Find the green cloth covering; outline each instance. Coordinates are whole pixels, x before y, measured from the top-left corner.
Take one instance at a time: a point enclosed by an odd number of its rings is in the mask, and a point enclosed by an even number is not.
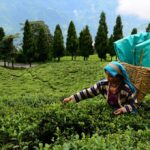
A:
[[[141,65],[145,67],[150,67],[150,32],[146,32],[142,33],[131,35],[122,39],[118,40],[119,41],[114,42],[114,47],[117,55],[120,61],[128,63],[133,65],[137,65],[137,66]],[[141,63],[140,65],[140,60],[142,60]]]

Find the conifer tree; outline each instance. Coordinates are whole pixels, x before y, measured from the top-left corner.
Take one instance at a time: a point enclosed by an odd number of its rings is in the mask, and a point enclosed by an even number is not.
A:
[[[146,32],[150,32],[150,23],[149,23],[146,29]]]
[[[121,16],[117,16],[116,21],[116,23],[113,30],[113,40],[114,42],[118,40],[123,38],[123,27],[122,23]],[[117,54],[116,56],[116,61],[117,59]]]
[[[113,41],[113,36],[112,34],[108,40],[108,53],[110,54],[111,60],[112,62],[112,57],[116,55],[114,48],[113,42],[114,40]]]
[[[32,36],[34,40],[33,39],[34,45],[33,43],[34,47],[34,60],[37,61],[43,61],[50,60],[52,59],[52,55],[53,41],[53,37],[51,33],[50,32],[48,25],[46,25],[44,21],[30,21],[31,31]],[[45,47],[44,49],[41,49],[40,46]],[[42,40],[42,44],[41,42]]]
[[[2,27],[0,27],[0,42],[2,40],[5,35],[5,33]]]
[[[90,55],[93,50],[92,41],[92,37],[90,33],[89,28],[87,25],[80,33],[79,42],[79,49],[80,55],[84,57],[84,60],[88,60],[89,55]]]
[[[100,18],[99,25],[96,37],[95,38],[95,47],[96,51],[98,54],[98,56],[101,60],[101,62],[103,58],[104,59],[106,60],[107,46],[108,42],[107,44],[108,37],[107,39],[108,29],[106,22],[106,17],[104,12],[102,12]]]
[[[40,28],[39,31],[39,33],[37,45],[38,56],[39,54],[38,59],[39,61],[43,61],[43,62],[49,59],[50,52],[49,39],[48,39],[46,34],[45,33],[43,28]]]
[[[58,58],[58,61],[60,61],[60,59],[64,54],[64,41],[62,31],[59,24],[57,26],[56,24],[55,32],[54,32],[53,47],[53,56],[55,58],[53,59]]]
[[[67,51],[71,54],[72,58],[73,61],[73,58],[76,59],[77,52],[78,46],[78,40],[76,32],[75,26],[73,22],[74,21],[71,21],[68,28],[67,38],[66,45],[66,51]]]
[[[113,32],[113,36],[114,42],[122,38],[123,38],[123,30],[122,32],[123,28],[122,21],[121,20],[121,16],[117,16],[116,20],[116,24],[115,24]]]
[[[34,44],[33,37],[31,32],[31,28],[30,24],[28,20],[26,20],[24,28],[23,39],[23,52],[26,58],[26,60],[30,65],[31,68],[31,62],[33,61],[34,55],[34,51],[33,47],[34,49]]]
[[[5,36],[5,33],[2,27],[0,27],[0,59],[5,59],[3,58],[3,43],[2,41],[4,36]],[[6,66],[6,64],[4,63],[4,66]],[[5,61],[4,61],[5,62]]]
[[[131,35],[136,34],[137,34],[137,28],[133,28],[131,32]]]

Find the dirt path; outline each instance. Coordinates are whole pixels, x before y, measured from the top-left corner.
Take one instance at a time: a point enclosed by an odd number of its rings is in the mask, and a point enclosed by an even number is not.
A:
[[[18,63],[14,63],[14,67],[17,68],[30,68],[29,64]],[[8,63],[6,63],[7,67],[12,67],[12,64],[10,62],[8,66]],[[0,66],[4,66],[4,62],[0,62]],[[37,66],[37,64],[32,64],[31,68],[32,67]]]

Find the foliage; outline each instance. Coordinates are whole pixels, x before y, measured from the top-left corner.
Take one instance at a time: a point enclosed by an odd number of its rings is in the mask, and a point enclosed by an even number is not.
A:
[[[26,63],[26,59],[22,49],[19,49],[19,51],[17,51],[15,61],[21,63]]]
[[[55,31],[54,34],[53,49],[53,56],[54,58],[58,58],[58,61],[60,61],[60,56],[61,58],[64,54],[64,42],[63,35],[61,30],[60,25],[56,25]]]
[[[73,61],[73,58],[76,58],[78,46],[78,40],[76,32],[75,26],[73,22],[74,21],[71,21],[68,28],[67,38],[66,41],[67,39],[66,44],[66,51],[67,51],[71,54],[72,58]]]
[[[39,35],[37,45],[37,50],[39,55],[38,58],[39,61],[43,61],[43,62],[49,59],[50,52],[50,48],[48,43],[49,43],[48,39],[44,32],[44,29],[41,28],[39,32]]]
[[[32,36],[34,40],[34,47],[35,55],[34,57],[35,61],[45,61],[49,59],[50,61],[52,58],[52,51],[53,41],[53,37],[48,27],[44,22],[45,21],[30,21]]]
[[[4,67],[6,67],[6,61],[9,62],[11,61],[12,63],[12,69],[14,66],[13,65],[15,58],[16,54],[16,50],[14,44],[13,46],[13,41],[15,37],[16,36],[10,35],[9,36],[5,36],[1,42],[0,43],[0,53],[1,57],[4,61]]]
[[[116,55],[113,43],[113,36],[112,34],[108,40],[108,53],[109,53],[111,57],[111,61],[112,61],[112,57]]]
[[[137,34],[138,30],[137,32],[137,28],[133,28],[131,32],[131,35],[136,34]]]
[[[95,146],[95,149],[99,149],[99,147],[111,149],[149,149],[149,128],[150,123],[149,116],[150,106],[149,104],[150,94],[147,95],[137,114],[133,113],[121,115],[116,117],[111,114],[112,110],[107,104],[104,98],[100,95],[91,99],[86,100],[79,103],[73,103],[63,104],[62,102],[63,98],[92,85],[96,82],[105,77],[103,67],[108,63],[106,62],[99,63],[97,56],[89,57],[89,61],[82,61],[78,58],[77,62],[69,61],[69,57],[62,58],[62,62],[60,63],[53,62],[40,65],[32,68],[21,70],[12,70],[0,67],[0,91],[1,95],[0,100],[0,149],[35,149],[39,150],[46,149],[44,150],[53,149],[90,149]]]
[[[1,27],[0,28],[0,42],[2,40],[5,35],[4,29]]]
[[[121,20],[121,16],[117,16],[116,21],[116,23],[114,27],[113,34],[114,41],[116,41],[122,38],[123,38],[123,30],[122,32],[123,28],[122,21]]]
[[[26,58],[27,62],[31,65],[32,60],[33,61],[42,62],[53,59],[52,58],[52,54],[53,36],[51,34],[49,29],[47,25],[42,21],[30,21],[26,20],[25,25],[23,31],[24,29],[23,44],[23,52]],[[20,55],[21,57],[23,56],[21,55]]]
[[[106,60],[107,46],[107,42],[108,38],[107,40],[108,28],[106,22],[106,17],[104,12],[102,12],[100,18],[99,25],[96,37],[95,38],[95,48],[98,54],[98,56],[101,60],[102,62],[102,59]]]
[[[31,31],[31,26],[28,20],[27,19],[24,26],[23,41],[23,47],[22,45],[23,49],[23,52],[25,56],[26,60],[30,65],[31,67],[31,62],[33,61],[34,53],[34,42]]]
[[[131,128],[129,126],[127,131],[126,129],[124,133],[115,133],[106,135],[106,137],[102,136],[97,135],[99,134],[94,134],[91,138],[87,137],[83,134],[82,139],[81,141],[78,136],[74,137],[75,138],[71,141],[69,141],[62,144],[64,145],[55,145],[53,148],[53,150],[64,150],[62,149],[68,150],[72,149],[76,150],[80,149],[89,150],[93,149],[94,150],[100,150],[98,149],[104,150],[108,150],[127,149],[125,150],[132,149],[136,149],[141,150],[139,149],[149,150],[150,146],[149,142],[150,130],[148,129],[147,129],[144,131],[141,130],[135,131]]]
[[[150,32],[150,23],[149,23],[146,29],[146,32]]]
[[[89,56],[92,52],[93,50],[92,41],[92,37],[90,33],[89,28],[87,25],[80,33],[79,42],[79,51],[80,55],[84,57],[84,60],[87,60]]]

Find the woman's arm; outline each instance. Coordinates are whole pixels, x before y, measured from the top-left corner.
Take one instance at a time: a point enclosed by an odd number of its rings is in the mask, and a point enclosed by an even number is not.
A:
[[[118,114],[126,113],[135,112],[136,111],[138,107],[138,103],[137,98],[135,93],[130,92],[128,95],[128,99],[127,102],[128,100],[127,104],[126,104],[122,107],[118,109],[115,111],[114,112],[115,115],[120,115]]]
[[[129,104],[125,104],[124,106],[125,110],[124,108],[124,113],[128,113],[134,111],[136,111],[138,107],[138,103],[136,95],[136,93],[129,93],[128,100]]]
[[[64,99],[64,102],[68,102],[73,101],[79,102],[79,101],[84,99],[91,98],[100,94],[100,93],[104,93],[102,92],[104,87],[107,83],[105,82],[108,82],[103,80],[101,81],[100,81],[93,86],[87,89],[85,89],[81,91],[76,93],[77,94],[72,95],[69,97]]]

